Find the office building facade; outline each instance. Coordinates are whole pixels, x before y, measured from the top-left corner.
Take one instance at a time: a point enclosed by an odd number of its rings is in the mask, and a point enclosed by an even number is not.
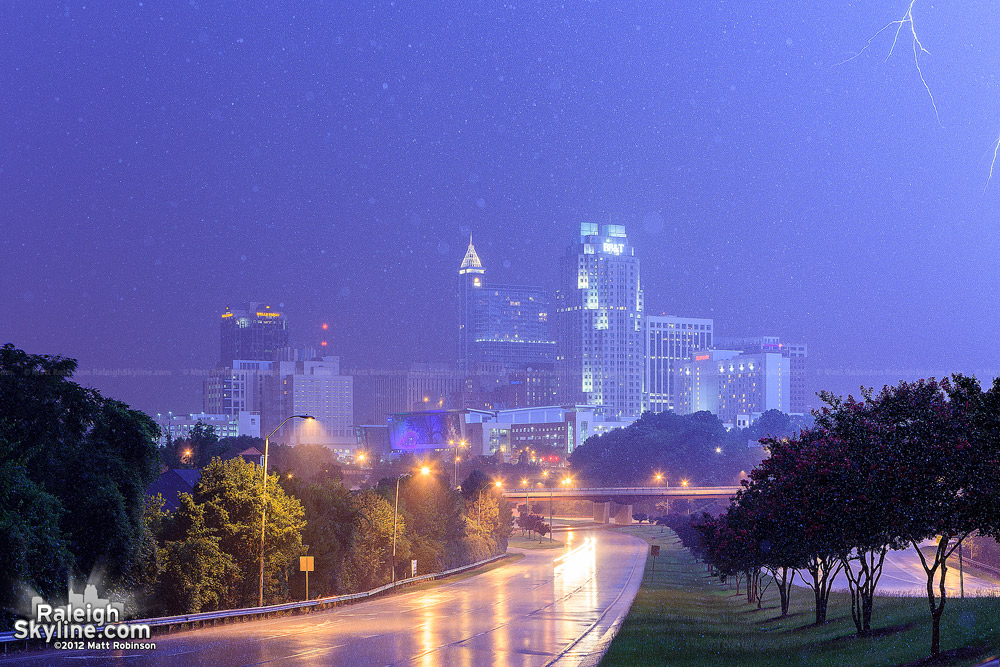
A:
[[[624,226],[583,223],[577,241],[572,244],[561,260],[559,289],[556,296],[557,340],[557,368],[560,372],[564,403],[602,406],[609,420],[633,421],[642,411],[644,360],[643,329],[643,296],[640,280],[639,260],[628,241]]]
[[[231,367],[233,360],[272,360],[276,351],[288,345],[288,336],[287,323],[284,315],[265,304],[252,302],[245,308],[235,309],[227,308],[221,317],[220,340],[220,367]]]
[[[339,453],[346,453],[358,443],[353,426],[353,377],[340,374],[339,356],[329,356],[307,361],[276,361],[271,374],[265,378],[263,425],[264,433],[270,433],[289,415],[306,414],[316,417],[316,424],[301,420],[290,420],[272,437],[275,442],[292,445],[301,444],[319,444],[334,448]]]
[[[234,415],[204,412],[187,414],[157,414],[157,422],[161,429],[159,443],[162,447],[169,440],[187,439],[199,423],[207,427],[211,427],[218,438],[242,436],[260,437],[260,415],[248,412],[239,412]]]
[[[678,389],[678,367],[689,360],[696,351],[708,349],[713,346],[713,320],[702,318],[686,318],[669,315],[646,315],[644,319],[644,342],[643,411],[662,412],[676,409]]]
[[[745,425],[767,410],[774,409],[789,413],[790,376],[789,359],[776,352],[745,354],[738,350],[703,350],[696,353],[678,368],[678,391],[677,412],[684,415],[705,410],[716,415],[728,426]]]
[[[470,238],[470,243],[459,269],[458,282],[459,328],[458,366],[461,371],[470,372],[483,365],[500,364],[506,369],[521,369],[550,367],[554,361],[556,344],[549,332],[549,298],[545,290],[538,287],[488,284],[485,270]]]
[[[810,396],[807,390],[807,345],[802,343],[785,343],[777,336],[758,336],[752,337],[721,338],[716,342],[720,348],[739,350],[745,353],[752,353],[777,352],[789,360],[790,390],[787,412],[803,414],[808,413]]]

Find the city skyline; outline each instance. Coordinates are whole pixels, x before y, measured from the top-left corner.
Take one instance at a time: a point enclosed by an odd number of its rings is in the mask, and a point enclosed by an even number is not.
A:
[[[130,384],[134,381],[153,383],[170,386],[168,390],[176,398],[171,405],[164,405],[162,401],[149,406],[136,404],[149,413],[165,412],[164,408],[179,408],[171,411],[179,414],[194,413],[205,409],[204,380],[217,372],[219,363],[180,369],[139,367],[131,368],[89,368],[81,361],[80,379],[86,384],[89,380],[99,389],[104,385],[113,387],[119,383]],[[338,331],[329,329],[328,321],[337,317],[319,317],[306,308],[306,322],[318,322],[307,331],[303,331],[301,326],[296,326],[294,317],[289,317],[287,303],[294,303],[294,295],[273,302],[281,312],[279,317],[285,342],[290,348],[316,350],[318,354],[337,354],[347,370],[406,371],[413,363],[444,363],[458,369],[457,358],[449,351],[456,349],[452,342],[457,342],[458,336],[450,340],[448,334],[433,341],[438,354],[421,357],[399,357],[397,363],[383,361],[381,365],[365,366],[341,354],[335,344],[328,343],[329,339],[337,340]],[[263,301],[251,295],[247,300],[229,300],[225,303],[250,303],[247,308],[234,310],[231,306],[215,308],[215,317],[222,311],[222,329],[215,329],[214,340],[208,341],[208,346],[218,350],[221,344],[223,351],[228,344],[224,339],[228,317],[252,310],[256,307],[271,310],[270,301]],[[454,315],[454,300],[449,304],[446,299],[454,294],[454,287],[449,290],[442,276],[440,287],[441,294],[430,294],[432,301],[436,296],[443,304],[442,319]],[[741,330],[729,323],[721,323],[715,320],[718,329],[731,332],[724,339],[748,339],[761,338],[761,334]],[[555,274],[550,282],[542,282],[540,288],[526,287],[521,289],[540,289],[550,296],[550,310],[555,310],[555,295],[558,291],[559,278]],[[517,275],[519,267],[501,247],[500,254],[508,256],[499,266],[500,274]],[[654,305],[647,315],[653,318],[661,318],[671,311]],[[818,382],[816,373],[810,367],[805,384],[807,388]],[[771,334],[784,327],[778,325],[763,327],[762,334]],[[188,351],[192,357],[205,358],[204,350],[194,349]],[[817,404],[818,400],[813,397],[811,389],[807,389],[806,403]],[[112,397],[130,401],[128,394],[116,395],[112,393]],[[554,258],[564,253],[557,248],[550,251]],[[554,331],[556,327],[550,311],[549,326]],[[695,309],[696,313],[715,310],[709,307]],[[680,319],[692,319],[687,315],[679,315]],[[636,256],[641,258],[642,248],[639,248]],[[596,229],[607,225],[593,225],[596,234]],[[269,313],[264,322],[272,320]],[[836,377],[836,373],[830,373],[829,377]],[[504,284],[499,287],[512,288]],[[574,235],[570,234],[568,238],[572,239]],[[679,316],[671,315],[667,318]]]
[[[994,225],[997,184],[982,190],[997,129],[984,119],[994,97],[981,55],[966,44],[989,40],[988,21],[970,23],[962,6],[919,6],[922,36],[934,55],[922,62],[941,111],[939,126],[911,63],[880,40],[847,63],[894,14],[881,7],[787,5],[763,15],[720,12],[715,5],[680,6],[663,13],[649,7],[505,8],[474,4],[453,8],[269,7],[251,15],[229,6],[52,7],[22,2],[1,9],[4,24],[39,27],[8,32],[9,58],[0,70],[5,89],[20,91],[0,101],[6,141],[0,151],[0,207],[6,216],[0,258],[13,280],[0,282],[0,298],[13,315],[0,322],[0,338],[32,352],[79,358],[82,380],[151,412],[164,404],[197,411],[199,374],[216,364],[214,313],[226,305],[261,299],[285,310],[300,340],[329,322],[329,347],[351,366],[401,365],[411,358],[444,361],[451,347],[439,332],[454,330],[452,272],[471,231],[499,283],[554,284],[551,248],[561,248],[580,221],[626,225],[643,255],[644,292],[655,312],[713,318],[720,336],[773,334],[810,343],[810,388],[857,393],[857,387],[961,371],[991,378],[1000,366],[990,332],[1000,241]],[[497,58],[514,42],[519,56]]]

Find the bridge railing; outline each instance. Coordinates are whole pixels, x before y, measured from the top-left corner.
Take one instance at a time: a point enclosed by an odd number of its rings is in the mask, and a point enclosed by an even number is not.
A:
[[[589,494],[602,495],[666,495],[704,492],[709,493],[736,493],[741,487],[737,486],[702,487],[685,486],[654,487],[649,486],[638,487],[555,487],[540,489],[508,488],[503,490],[503,494],[513,496],[537,493],[541,495],[547,495],[550,490],[554,493],[569,495],[585,495]]]

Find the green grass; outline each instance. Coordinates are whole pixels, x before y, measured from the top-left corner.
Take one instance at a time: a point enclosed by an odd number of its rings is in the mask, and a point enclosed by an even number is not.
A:
[[[930,619],[926,598],[877,597],[873,618],[874,638],[855,638],[855,628],[850,615],[850,599],[847,593],[831,594],[827,625],[814,627],[812,591],[797,587],[793,590],[789,616],[781,620],[777,589],[772,585],[765,594],[762,611],[746,603],[745,595],[709,576],[669,530],[630,527],[623,530],[662,547],[654,575],[651,571],[652,558],[647,559],[644,582],[622,627],[601,664],[605,667],[617,665],[742,665],[765,666],[807,665],[814,666],[897,665],[920,664],[929,655]],[[1000,651],[1000,598],[948,599],[942,623],[942,665],[975,665]]]
[[[515,532],[508,540],[508,547],[514,547],[522,549],[541,549],[560,548],[564,546],[563,542],[553,539],[550,543],[549,536],[543,537],[540,543],[537,536],[529,537],[522,537],[519,532]]]

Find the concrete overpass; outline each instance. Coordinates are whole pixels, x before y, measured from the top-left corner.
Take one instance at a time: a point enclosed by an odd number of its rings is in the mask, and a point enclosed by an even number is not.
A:
[[[612,522],[629,526],[632,522],[632,505],[639,500],[674,499],[720,499],[727,500],[736,495],[741,486],[704,487],[686,486],[662,487],[576,487],[560,485],[549,488],[504,488],[501,493],[515,504],[522,498],[589,500],[594,503],[594,521],[600,523]]]

